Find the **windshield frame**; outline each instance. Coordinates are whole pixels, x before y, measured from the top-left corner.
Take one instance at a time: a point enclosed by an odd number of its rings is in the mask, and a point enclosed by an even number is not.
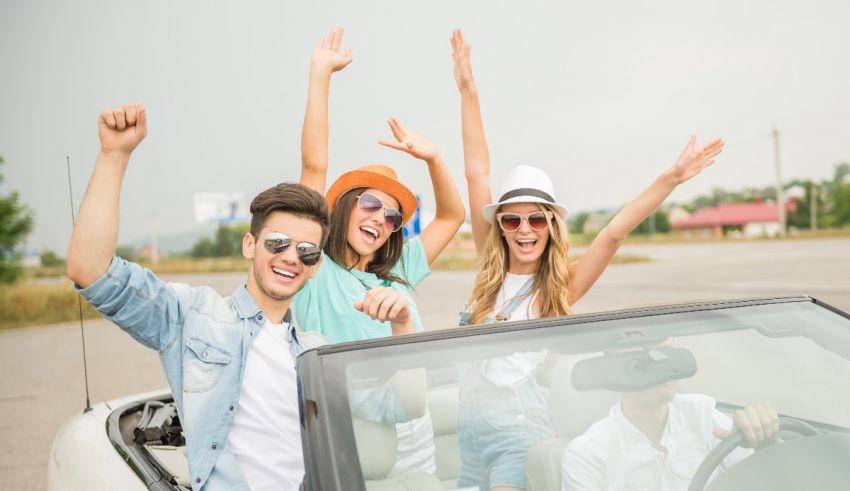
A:
[[[655,316],[712,311],[776,304],[812,303],[850,320],[849,314],[809,296],[794,296],[696,302],[662,306],[645,307],[570,316],[445,329],[395,337],[388,337],[326,345],[306,351],[297,360],[302,437],[306,474],[304,484],[306,489],[365,489],[350,416],[346,365],[371,357],[368,351],[374,351],[376,356],[384,356],[390,353],[401,358],[424,349],[456,351],[480,336],[493,336],[524,331],[559,329],[559,334],[567,336],[597,330],[602,333],[609,331],[622,331],[622,325],[615,324],[600,330],[599,324],[609,321],[646,318]],[[305,417],[309,406],[312,417]],[[636,342],[645,343],[647,338]]]

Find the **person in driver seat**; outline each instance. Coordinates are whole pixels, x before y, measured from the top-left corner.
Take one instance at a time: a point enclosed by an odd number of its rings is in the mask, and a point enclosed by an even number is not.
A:
[[[608,416],[595,423],[583,434],[577,437],[568,444],[561,463],[562,490],[687,490],[693,475],[703,460],[717,444],[737,430],[742,433],[748,446],[756,447],[779,436],[779,424],[777,412],[773,407],[762,404],[750,405],[735,412],[731,418],[716,408],[714,399],[706,395],[677,393],[678,380],[660,384],[644,391],[621,393],[621,400],[611,408]],[[727,456],[719,467],[725,470],[752,454],[752,449],[737,448]]]

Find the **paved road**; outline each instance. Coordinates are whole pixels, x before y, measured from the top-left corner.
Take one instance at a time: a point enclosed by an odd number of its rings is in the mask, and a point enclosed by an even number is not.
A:
[[[850,312],[850,239],[800,241],[626,246],[622,252],[649,256],[653,262],[611,267],[588,295],[575,306],[576,313],[694,300],[771,296],[805,293]],[[0,433],[4,444],[0,448],[0,481],[5,489],[40,490],[45,488],[45,463],[52,438],[62,421],[83,407],[85,403],[79,325],[73,324],[0,331]],[[92,401],[98,401],[164,387],[165,383],[155,354],[141,347],[105,320],[86,323],[89,378]],[[419,287],[417,300],[428,330],[453,326],[475,278],[471,272],[438,272]],[[210,286],[227,295],[244,279],[244,274],[218,274],[211,275],[172,276],[166,279]]]

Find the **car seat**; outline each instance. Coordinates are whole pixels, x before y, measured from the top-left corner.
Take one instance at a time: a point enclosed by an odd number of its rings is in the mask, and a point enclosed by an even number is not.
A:
[[[596,390],[579,392],[573,388],[570,378],[573,366],[583,357],[561,356],[554,367],[550,378],[551,382],[549,409],[549,416],[556,438],[533,445],[528,449],[525,466],[526,486],[527,491],[561,490],[561,463],[565,448],[572,439],[582,434],[595,422],[605,417],[619,398],[618,394],[612,391]]]
[[[355,417],[352,421],[360,463],[367,490],[372,491],[443,491],[442,483],[436,476],[422,472],[415,472],[388,476],[395,464],[397,457],[397,448],[398,442],[395,425],[374,422]]]

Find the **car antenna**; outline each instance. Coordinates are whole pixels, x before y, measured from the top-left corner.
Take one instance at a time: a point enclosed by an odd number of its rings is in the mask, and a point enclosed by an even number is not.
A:
[[[90,400],[89,388],[87,370],[87,366],[85,340],[83,320],[82,301],[81,296],[77,294],[79,310],[80,328],[82,344],[84,375],[86,394],[86,406],[83,413],[86,413],[92,411]],[[66,160],[68,179],[72,228],[75,224],[74,204],[71,179],[70,162],[69,156],[66,156]]]

